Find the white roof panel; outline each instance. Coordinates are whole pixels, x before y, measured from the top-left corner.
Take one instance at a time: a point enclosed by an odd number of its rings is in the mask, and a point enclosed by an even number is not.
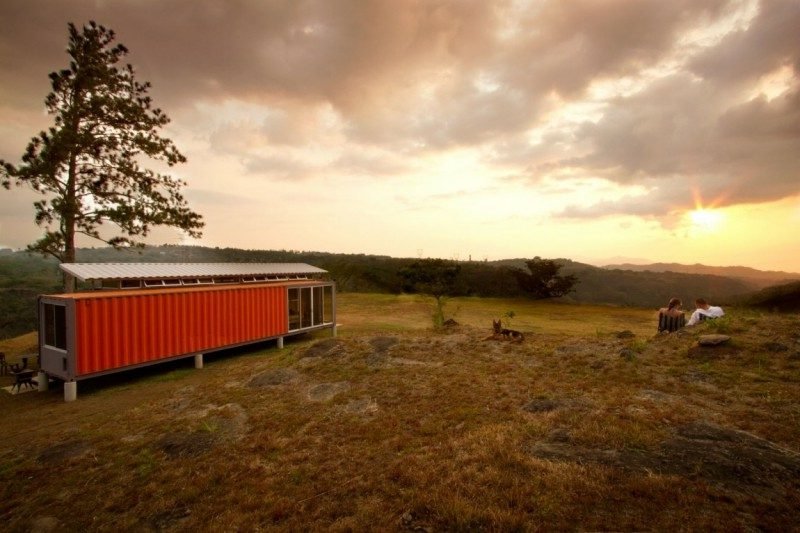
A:
[[[60,265],[61,269],[74,276],[81,281],[100,280],[186,278],[201,278],[231,276],[290,275],[305,275],[325,273],[325,270],[303,263],[65,263]]]

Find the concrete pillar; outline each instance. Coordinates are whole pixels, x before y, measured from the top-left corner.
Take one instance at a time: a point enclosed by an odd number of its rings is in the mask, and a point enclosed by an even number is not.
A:
[[[198,369],[202,369],[203,367],[203,354],[196,354],[194,357],[195,368]]]
[[[283,349],[284,347],[284,337],[278,337],[277,340],[277,348],[279,349]]]
[[[38,392],[44,392],[48,391],[49,385],[49,379],[46,373],[40,370],[37,375],[38,387]]]
[[[69,402],[77,400],[77,381],[69,381],[64,383],[64,398],[65,402]]]
[[[333,337],[337,337],[337,327],[339,327],[335,324],[334,324],[331,329],[331,336]]]

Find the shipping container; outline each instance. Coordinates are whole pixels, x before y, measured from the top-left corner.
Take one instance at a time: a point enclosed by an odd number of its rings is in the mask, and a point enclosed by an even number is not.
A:
[[[282,348],[284,337],[329,327],[335,335],[335,286],[333,282],[305,279],[244,283],[241,279],[229,281],[218,278],[217,283],[183,283],[186,278],[174,277],[169,285],[161,284],[161,288],[139,288],[146,285],[144,280],[132,289],[99,290],[39,296],[39,350],[41,370],[48,375],[65,381],[65,399],[75,399],[75,381],[180,358],[195,356],[201,367],[203,354],[246,344],[276,339]],[[132,277],[127,277],[114,286],[133,286]],[[107,278],[102,285],[109,285]]]

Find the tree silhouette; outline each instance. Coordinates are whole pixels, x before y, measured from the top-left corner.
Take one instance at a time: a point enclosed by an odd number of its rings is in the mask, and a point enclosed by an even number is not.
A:
[[[56,257],[60,262],[75,262],[75,234],[82,234],[107,243],[115,247],[144,246],[137,238],[147,236],[153,226],[175,226],[193,237],[199,237],[204,224],[200,215],[190,210],[180,190],[186,182],[142,167],[140,162],[148,158],[164,162],[169,167],[187,161],[170,140],[161,136],[158,131],[170,121],[160,109],[151,107],[150,84],[137,82],[132,65],[118,65],[129,51],[121,44],[113,45],[115,33],[92,21],[80,30],[70,22],[68,53],[71,59],[68,68],[50,74],[52,91],[46,98],[46,110],[54,117],[54,125],[31,140],[19,166],[0,159],[0,178],[4,187],[27,185],[45,198],[34,203],[36,223],[46,229],[44,236],[29,246],[29,250]],[[105,239],[100,235],[99,227],[107,221],[116,226],[115,236]],[[72,290],[73,280],[66,278],[65,290]]]
[[[400,275],[404,282],[404,290],[411,292],[416,292],[432,296],[436,303],[433,316],[434,326],[441,327],[444,322],[444,308],[446,301],[446,297],[454,294],[461,268],[457,263],[440,259],[421,259],[400,270]]]
[[[527,273],[520,269],[513,269],[513,273],[522,289],[536,299],[543,299],[563,296],[573,291],[573,286],[579,281],[575,275],[559,276],[558,272],[563,266],[554,260],[542,259],[538,256],[533,259],[525,262],[530,272]]]

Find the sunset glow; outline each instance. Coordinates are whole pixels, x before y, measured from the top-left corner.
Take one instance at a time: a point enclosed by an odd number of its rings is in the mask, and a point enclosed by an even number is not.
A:
[[[709,231],[713,231],[718,230],[723,220],[723,216],[721,212],[705,209],[701,209],[690,212],[689,215],[693,226],[702,230]]]

